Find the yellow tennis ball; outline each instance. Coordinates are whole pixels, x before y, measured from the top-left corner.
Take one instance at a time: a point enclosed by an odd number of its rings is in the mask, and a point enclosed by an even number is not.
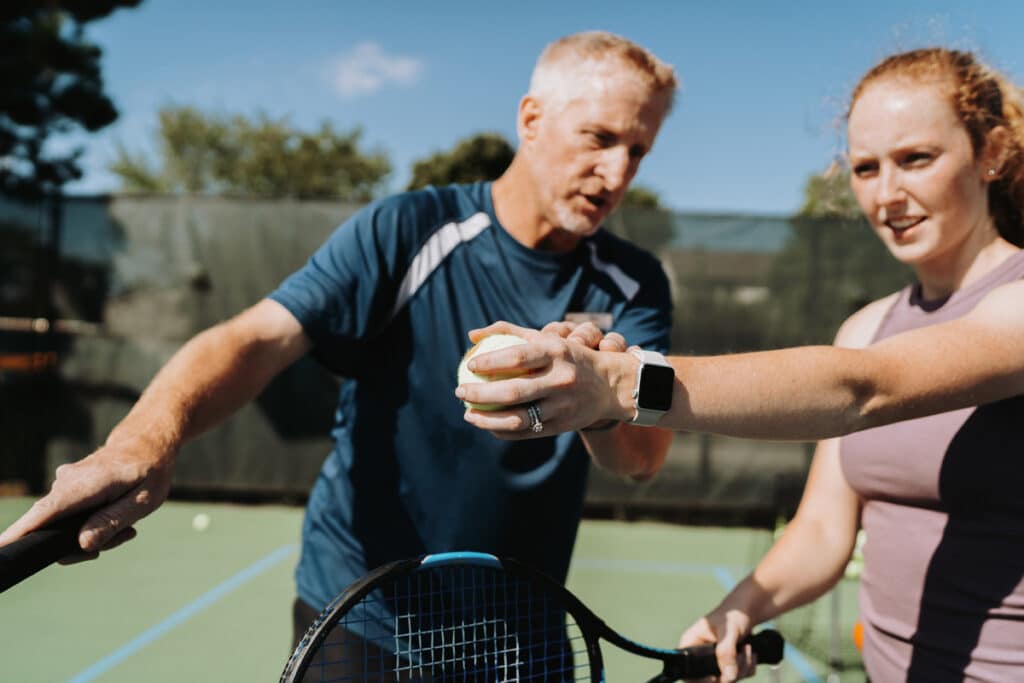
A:
[[[198,513],[193,517],[192,524],[193,529],[198,532],[204,532],[210,527],[211,519],[209,515],[205,513]]]
[[[526,344],[526,340],[514,335],[504,334],[495,334],[484,338],[467,351],[459,365],[457,379],[459,384],[466,384],[487,382],[519,376],[527,372],[504,373],[492,375],[479,375],[469,370],[467,366],[468,361],[477,354],[490,352],[521,344]],[[465,407],[486,411],[498,410],[507,407],[499,404],[480,404],[464,401]]]

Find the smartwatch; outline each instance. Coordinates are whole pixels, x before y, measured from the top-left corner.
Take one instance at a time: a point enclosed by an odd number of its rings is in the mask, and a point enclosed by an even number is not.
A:
[[[641,426],[654,426],[671,407],[675,376],[675,371],[662,354],[633,346],[628,350],[641,361],[637,371],[636,382],[632,397],[634,399],[635,413],[630,423]]]

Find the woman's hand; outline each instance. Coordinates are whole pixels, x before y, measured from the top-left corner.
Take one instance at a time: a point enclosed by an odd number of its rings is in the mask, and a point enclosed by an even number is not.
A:
[[[509,408],[496,411],[466,410],[466,421],[503,439],[535,438],[584,428],[604,420],[629,420],[633,414],[631,397],[619,397],[620,378],[635,372],[637,360],[625,352],[627,344],[620,334],[604,335],[594,324],[552,323],[539,331],[500,322],[469,333],[474,342],[493,334],[511,334],[526,339],[527,343],[476,356],[469,363],[469,369],[478,374],[524,373],[518,377],[486,383],[460,385],[455,392],[460,399],[474,403],[499,404]],[[539,410],[543,429],[538,432],[532,429],[533,423],[527,407],[531,403]]]
[[[733,609],[722,611],[720,608],[703,617],[687,629],[680,638],[679,648],[716,643],[716,653],[720,675],[716,677],[708,677],[702,680],[711,683],[730,683],[739,679],[753,676],[756,669],[756,658],[749,643],[737,650],[737,643],[750,634],[751,628],[749,616],[744,612]]]

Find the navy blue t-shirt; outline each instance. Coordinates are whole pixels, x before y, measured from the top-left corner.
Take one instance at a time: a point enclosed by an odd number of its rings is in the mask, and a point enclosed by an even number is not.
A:
[[[525,248],[501,227],[494,213],[490,182],[422,190],[393,196],[367,206],[338,228],[308,262],[269,296],[292,312],[314,343],[314,355],[332,371],[350,380],[342,384],[333,432],[334,446],[311,492],[304,522],[302,552],[296,574],[299,596],[318,610],[361,574],[385,562],[424,553],[471,550],[518,558],[564,582],[581,512],[587,466],[586,452],[575,433],[515,442],[501,441],[463,421],[464,406],[454,395],[458,362],[471,345],[466,331],[502,320],[537,329],[572,312],[611,313],[614,328],[631,344],[666,352],[671,318],[668,281],[654,256],[602,230],[584,240],[572,253],[554,253]]]

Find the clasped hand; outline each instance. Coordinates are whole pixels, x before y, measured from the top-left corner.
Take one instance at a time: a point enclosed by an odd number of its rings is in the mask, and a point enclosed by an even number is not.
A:
[[[512,440],[532,438],[581,429],[610,419],[627,420],[632,414],[622,408],[614,387],[614,377],[631,363],[624,338],[618,333],[603,334],[593,323],[576,324],[567,322],[551,323],[539,331],[500,321],[482,329],[473,330],[468,334],[474,343],[491,334],[511,334],[525,339],[528,343],[478,355],[469,361],[469,370],[482,375],[525,373],[518,377],[485,383],[459,385],[455,396],[473,403],[502,405],[508,408],[494,411],[466,410],[465,420],[476,427],[487,430],[499,438]],[[531,429],[532,420],[526,408],[530,403],[537,407],[544,425],[544,431],[538,434]]]

